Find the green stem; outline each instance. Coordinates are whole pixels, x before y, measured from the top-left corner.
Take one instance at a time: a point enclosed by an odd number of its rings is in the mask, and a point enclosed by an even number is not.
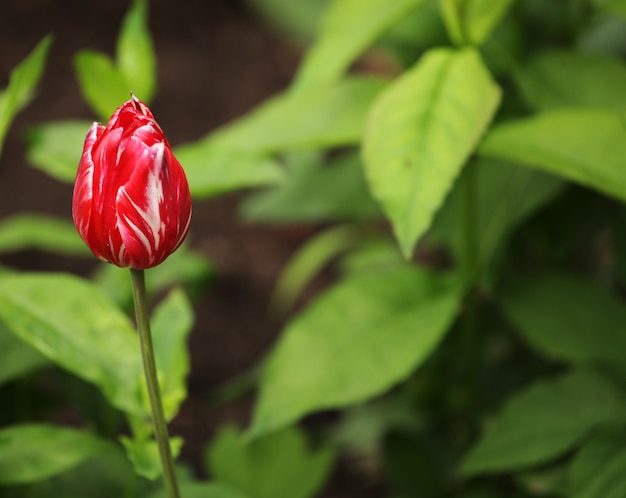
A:
[[[162,403],[157,374],[149,320],[148,304],[146,294],[144,270],[131,269],[131,276],[136,319],[140,340],[142,356],[152,414],[154,430],[163,469],[164,482],[170,498],[180,498],[169,441],[169,436]]]
[[[466,174],[462,185],[463,199],[462,205],[463,213],[462,233],[463,247],[463,271],[466,285],[469,290],[476,284],[476,279],[478,276],[478,253],[477,230],[476,193],[477,187],[476,168],[475,164],[470,163],[466,167]]]

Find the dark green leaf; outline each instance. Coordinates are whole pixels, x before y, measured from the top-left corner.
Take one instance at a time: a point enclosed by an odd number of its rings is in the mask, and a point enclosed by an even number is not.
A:
[[[328,449],[313,451],[308,450],[305,435],[295,427],[289,427],[262,438],[250,442],[233,427],[224,427],[209,446],[207,453],[207,462],[210,473],[218,482],[224,483],[257,498],[274,498],[278,497],[307,498],[313,497],[323,484],[331,469],[334,458],[333,452]]]
[[[383,0],[345,0],[331,3],[324,17],[317,39],[306,55],[293,84],[293,91],[298,92],[321,87],[336,82],[354,60],[382,34],[426,0],[397,0],[390,2]]]
[[[417,65],[388,87],[375,103],[369,115],[364,142],[364,155],[367,179],[374,197],[378,199],[393,225],[395,234],[405,257],[409,258],[417,241],[430,225],[433,216],[443,202],[465,162],[473,150],[496,110],[501,92],[484,67],[477,53],[472,50],[455,51],[438,49],[425,54]]]
[[[10,76],[9,83],[5,90],[0,91],[0,154],[1,154],[5,137],[10,125],[16,114],[28,104],[33,97],[36,88],[42,75],[49,48],[52,42],[52,36],[49,35],[42,39],[29,55],[17,66],[13,70]]]
[[[500,297],[500,302],[505,313],[531,345],[548,356],[575,363],[605,362],[623,369],[626,346],[626,307],[620,300],[598,286],[574,276],[552,274],[519,280],[507,287]]]
[[[7,382],[26,374],[36,369],[51,364],[47,358],[11,333],[4,324],[0,321],[0,384]]]
[[[573,498],[620,498],[626,495],[626,477],[624,473],[626,466],[626,429],[622,426],[608,428],[597,435],[587,444],[579,452],[569,470],[569,495]]]
[[[47,425],[23,424],[0,430],[0,485],[29,483],[39,481],[64,472],[88,459],[112,449],[111,445],[86,432]]]
[[[162,475],[162,465],[158,446],[155,440],[136,440],[123,436],[119,439],[126,450],[128,456],[134,467],[137,474],[153,481]],[[179,437],[174,437],[170,439],[170,450],[174,459],[178,456],[183,444],[183,439]]]
[[[620,390],[606,378],[589,371],[574,371],[555,379],[542,380],[519,392],[510,399],[465,460],[462,471],[467,475],[471,474],[518,469],[540,464],[560,455],[574,447],[595,428],[618,417],[626,407],[626,400]]]
[[[35,214],[19,214],[6,218],[0,222],[0,253],[30,249],[35,249],[65,254],[81,256],[92,255],[88,248],[80,238],[75,227],[71,222],[51,216]]]
[[[2,275],[0,279],[0,318],[13,333],[53,361],[80,377],[97,385],[113,405],[127,412],[143,416],[149,413],[143,378],[143,371],[138,339],[131,323],[97,286],[77,277],[59,274],[26,274]]]
[[[52,122],[32,128],[28,133],[27,138],[28,146],[27,157],[30,164],[60,181],[71,183],[75,182],[76,174],[83,149],[85,138],[91,124],[86,121],[64,121]]]
[[[549,51],[542,53],[518,69],[514,74],[516,83],[525,99],[534,109],[543,110],[566,107],[577,107],[604,108],[622,110],[626,110],[626,64],[620,59],[616,57],[587,54],[580,52]]]
[[[180,494],[185,498],[255,498],[254,496],[244,495],[239,491],[232,488],[221,483],[200,483],[189,482],[180,484]],[[149,495],[149,498],[171,498],[166,489],[162,490]]]
[[[544,112],[535,116],[495,126],[482,143],[479,152],[486,156],[508,159],[542,169],[550,173],[581,184],[622,200],[626,200],[626,168],[624,168],[626,155],[626,131],[622,115],[616,111],[583,109],[563,109]]]
[[[455,317],[462,290],[454,279],[408,266],[375,273],[356,276],[346,279],[319,298],[302,313],[289,323],[264,367],[258,400],[251,432],[255,435],[263,434],[284,426],[313,411],[346,406],[369,398],[384,391],[410,374],[435,348]]]

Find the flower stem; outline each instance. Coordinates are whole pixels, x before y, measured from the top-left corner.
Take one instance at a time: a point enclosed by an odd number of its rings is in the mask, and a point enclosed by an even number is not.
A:
[[[169,441],[168,431],[163,408],[158,380],[150,327],[148,307],[145,284],[144,270],[137,270],[130,268],[136,320],[139,335],[144,368],[152,414],[155,437],[159,450],[163,471],[165,485],[170,498],[180,498]]]

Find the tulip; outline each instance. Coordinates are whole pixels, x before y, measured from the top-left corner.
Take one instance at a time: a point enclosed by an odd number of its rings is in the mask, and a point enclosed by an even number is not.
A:
[[[120,267],[142,270],[158,265],[180,246],[188,232],[191,218],[191,198],[188,184],[183,168],[174,156],[165,136],[148,107],[132,95],[131,99],[117,109],[105,127],[94,122],[87,134],[74,188],[72,208],[74,222],[82,239],[97,257]]]

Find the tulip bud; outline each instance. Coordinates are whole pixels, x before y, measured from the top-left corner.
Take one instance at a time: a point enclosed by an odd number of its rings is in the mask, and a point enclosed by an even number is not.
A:
[[[95,122],[88,131],[74,186],[72,209],[74,222],[82,239],[97,257],[118,266],[142,270],[158,265],[180,246],[189,231],[191,215],[191,199],[188,183],[183,169],[173,154],[170,146],[148,107],[132,95],[131,99],[117,109],[105,127]]]

